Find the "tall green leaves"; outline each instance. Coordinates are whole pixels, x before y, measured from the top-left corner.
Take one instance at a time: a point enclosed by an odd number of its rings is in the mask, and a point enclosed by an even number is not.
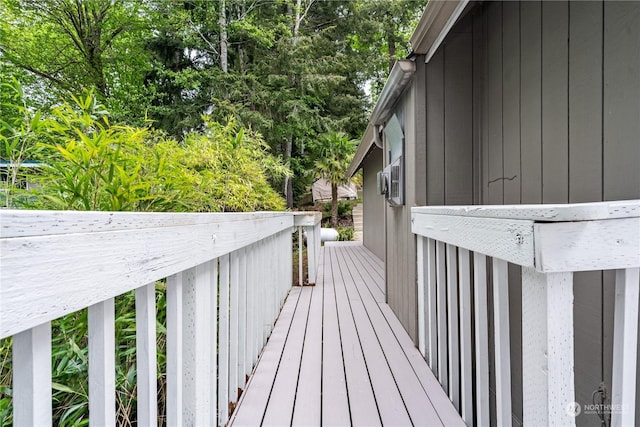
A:
[[[188,211],[194,212],[276,210],[284,207],[282,199],[270,186],[270,180],[277,180],[290,173],[277,157],[270,154],[268,146],[259,134],[239,126],[233,118],[223,125],[206,119],[204,130],[189,133],[182,142],[178,142],[149,127],[139,128],[110,124],[107,112],[91,93],[83,97],[73,97],[73,103],[64,103],[54,108],[46,118],[34,119],[24,125],[20,134],[3,138],[8,140],[31,138],[30,144],[37,146],[42,167],[25,172],[24,178],[37,185],[22,200],[22,204],[33,208],[48,209],[117,211]]]

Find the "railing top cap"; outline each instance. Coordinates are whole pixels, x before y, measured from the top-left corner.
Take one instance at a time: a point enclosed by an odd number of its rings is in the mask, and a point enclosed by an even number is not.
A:
[[[294,216],[294,226],[311,226],[320,223],[322,216],[322,212],[312,211],[307,211],[303,212],[293,212]]]
[[[529,220],[545,222],[584,221],[620,218],[629,218],[640,217],[640,199],[618,201],[568,204],[507,205],[480,205],[458,206],[428,206],[412,208],[412,214],[423,214],[476,217],[488,218]]]
[[[0,237],[4,238],[98,232],[124,230],[137,230],[157,228],[203,225],[220,225],[245,221],[292,221],[292,213],[288,212],[217,213],[157,213],[121,212],[64,211],[6,210],[0,210]]]

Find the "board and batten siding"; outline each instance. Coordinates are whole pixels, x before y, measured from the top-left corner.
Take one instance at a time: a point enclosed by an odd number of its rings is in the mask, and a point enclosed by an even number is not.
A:
[[[487,111],[481,116],[486,138],[482,140],[484,177],[482,183],[482,204],[569,203],[640,198],[640,38],[640,2],[491,2],[476,10],[483,23],[484,75],[483,102]],[[591,402],[592,393],[603,382],[611,390],[614,282],[613,272],[576,273],[574,289],[576,400],[580,403]],[[514,403],[521,400],[521,329],[512,330],[512,365]],[[521,288],[518,269],[510,267],[511,324],[518,327],[521,317]],[[577,419],[578,425],[595,426],[600,425],[599,417],[582,413]],[[514,412],[518,418],[521,409],[514,406]]]
[[[405,210],[414,205],[438,205],[569,203],[640,198],[640,13],[640,2],[595,1],[555,2],[517,2],[485,2],[470,8],[458,21],[427,65],[419,54],[416,58],[416,74],[395,108],[405,131],[405,160],[406,197],[404,208],[387,208],[387,288],[389,302],[411,336],[415,338],[415,241],[405,237],[410,224]],[[603,382],[611,393],[614,281],[612,272],[576,273],[574,291],[576,401],[590,404],[592,392]],[[513,413],[516,425],[522,420],[521,286],[519,269],[509,266]],[[600,426],[598,416],[581,413],[576,420],[580,426]]]
[[[368,154],[363,161],[362,165],[363,177],[363,245],[381,259],[385,260],[385,234],[383,228],[384,221],[385,201],[382,195],[377,194],[377,173],[383,169],[383,154],[381,149],[373,146]]]
[[[416,143],[416,124],[415,120],[416,104],[416,81],[412,81],[405,90],[397,102],[394,111],[402,126],[404,137],[404,144],[403,155],[405,160],[404,164],[405,184],[404,205],[399,207],[392,207],[385,203],[386,207],[385,219],[386,249],[385,265],[387,301],[413,340],[417,341],[417,299],[415,263],[416,251],[415,238],[411,232],[411,207],[416,205],[416,192],[423,189],[415,184],[417,162],[410,160],[422,156],[418,152],[425,149]],[[389,148],[385,137],[384,141],[385,165],[389,162]]]

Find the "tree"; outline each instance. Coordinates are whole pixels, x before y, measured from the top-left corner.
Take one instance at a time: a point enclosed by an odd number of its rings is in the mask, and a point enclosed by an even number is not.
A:
[[[149,34],[149,26],[144,17],[150,14],[143,9],[145,3],[135,0],[114,1],[110,0],[0,0],[0,54],[2,59],[38,77],[38,85],[47,87],[52,102],[60,96],[79,94],[85,89],[94,88],[99,99],[109,107],[114,115],[143,118],[145,103],[142,80],[149,67],[149,56],[144,49],[144,41]]]
[[[347,170],[349,166],[357,144],[356,140],[349,139],[348,135],[342,132],[331,131],[322,137],[321,144],[321,157],[315,161],[315,176],[318,178],[323,178],[331,183],[332,200],[331,217],[331,226],[335,228],[338,224],[338,186],[348,183],[350,179],[347,175]]]

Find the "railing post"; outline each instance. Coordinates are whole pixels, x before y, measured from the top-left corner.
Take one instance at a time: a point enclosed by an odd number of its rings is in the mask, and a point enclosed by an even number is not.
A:
[[[635,425],[637,351],[638,311],[640,284],[640,268],[635,268],[616,270],[615,307],[613,353],[611,426],[615,427],[631,425]]]
[[[13,336],[13,392],[14,418],[13,422],[15,426],[27,425],[50,426],[52,422],[51,356],[51,326],[50,321],[19,333]]]
[[[316,280],[317,264],[317,256],[319,252],[315,244],[319,243],[316,230],[319,224],[311,226],[305,226],[307,238],[307,249],[308,271],[308,284],[315,284]]]
[[[573,305],[573,273],[540,273],[531,268],[522,267],[522,309],[523,383],[523,420],[525,425],[556,425],[571,426],[575,425],[575,407],[574,374]]]

